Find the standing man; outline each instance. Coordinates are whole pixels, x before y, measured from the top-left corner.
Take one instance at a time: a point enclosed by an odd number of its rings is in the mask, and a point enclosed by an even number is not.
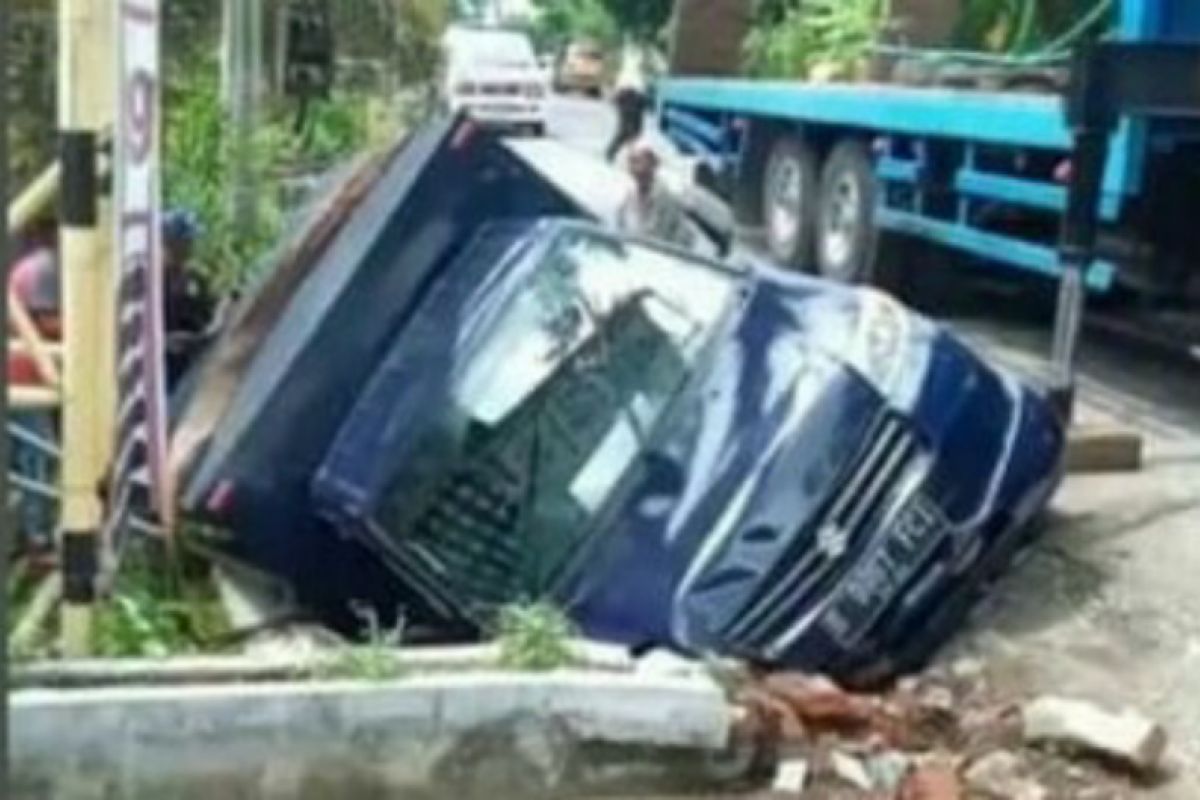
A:
[[[645,83],[640,73],[632,64],[627,63],[623,69],[614,97],[618,120],[617,130],[607,150],[607,160],[613,162],[623,147],[641,136],[644,129],[644,121],[648,106]]]
[[[658,179],[659,159],[654,149],[645,141],[636,141],[630,148],[628,154],[628,167],[633,184],[618,210],[616,224],[620,233],[641,238],[654,239],[688,249],[695,245],[695,232],[682,204]]]

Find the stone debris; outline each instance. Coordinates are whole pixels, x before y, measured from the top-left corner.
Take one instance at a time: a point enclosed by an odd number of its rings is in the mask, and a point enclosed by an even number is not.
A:
[[[1022,759],[1012,752],[1001,750],[989,754],[975,761],[966,771],[964,776],[967,786],[973,791],[993,800],[1048,800],[1049,796],[1047,790],[1035,780],[1029,777],[1027,768]]]
[[[1161,726],[1132,711],[1113,713],[1086,702],[1056,697],[1042,697],[1025,705],[1022,710],[1025,741],[1034,744],[1047,743],[1065,745],[1113,760],[1138,772],[1154,772],[1159,770],[1168,745],[1167,734]]]
[[[772,791],[794,795],[799,795],[805,790],[809,772],[808,760],[792,758],[780,763],[772,786]]]
[[[242,646],[242,653],[248,657],[266,660],[275,659],[302,662],[320,657],[347,644],[343,638],[321,626],[299,623],[278,628],[265,630],[250,637]]]
[[[946,767],[930,766],[919,768],[912,772],[901,788],[898,800],[964,800],[964,793],[961,781],[955,771]]]
[[[919,698],[922,705],[929,710],[951,714],[956,710],[956,699],[953,692],[948,688],[940,686],[932,686],[920,694]]]
[[[999,707],[969,708],[962,711],[958,717],[958,723],[961,739],[961,748],[968,756],[977,757],[997,749],[1014,749],[1021,746],[1023,739],[1022,721],[1019,708],[1012,706],[997,706]]]
[[[951,676],[956,680],[968,682],[976,682],[981,680],[986,674],[986,665],[982,660],[974,658],[960,658],[952,663],[949,669]]]
[[[772,797],[824,797],[840,800],[1053,800],[1086,796],[1098,800],[1128,796],[1131,776],[1124,770],[1106,770],[1114,761],[1141,773],[1159,768],[1167,743],[1162,728],[1133,713],[1111,714],[1085,703],[1046,698],[1023,707],[997,695],[987,682],[987,669],[981,662],[958,661],[949,667],[899,681],[891,691],[873,695],[851,693],[824,677],[789,672],[754,677],[736,694],[738,709],[734,737],[785,760],[791,772],[780,769]],[[1072,760],[1054,748],[1030,748],[1031,742],[1063,745],[1106,757],[1098,762]],[[804,763],[804,792],[794,791],[796,763]]]
[[[870,776],[873,788],[891,795],[895,793],[905,781],[913,767],[913,760],[905,754],[893,751],[888,751],[873,755],[866,760],[865,765]]]
[[[862,761],[855,757],[839,751],[835,751],[830,754],[830,768],[833,774],[841,781],[863,791],[871,791],[874,787],[874,781]]]
[[[779,673],[766,677],[762,682],[762,688],[785,704],[802,724],[823,730],[860,731],[868,727],[876,717],[877,703],[871,698],[846,692],[831,680],[823,676],[812,676],[795,673]]]

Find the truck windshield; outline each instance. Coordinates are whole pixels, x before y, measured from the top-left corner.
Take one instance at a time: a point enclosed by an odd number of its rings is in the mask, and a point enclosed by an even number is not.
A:
[[[565,563],[583,542],[591,523],[637,461],[665,411],[699,361],[735,296],[735,278],[646,246],[621,242],[596,233],[572,230],[539,255],[525,282],[500,311],[486,310],[482,330],[472,318],[466,325],[485,345],[466,349],[470,357],[450,365],[450,402],[435,412],[439,423],[393,480],[376,520],[391,549],[473,615],[490,613],[497,605],[540,596],[553,586]]]
[[[519,34],[496,32],[479,32],[464,35],[455,42],[451,56],[452,60],[478,67],[509,68],[525,68],[536,66],[536,55],[529,39]]]

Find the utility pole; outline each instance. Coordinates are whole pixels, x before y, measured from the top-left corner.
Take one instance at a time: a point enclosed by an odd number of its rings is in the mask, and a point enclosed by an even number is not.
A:
[[[88,655],[92,645],[92,626],[99,558],[99,535],[103,520],[99,489],[109,456],[104,442],[113,413],[102,406],[113,396],[104,386],[112,381],[112,356],[115,296],[111,265],[100,258],[109,231],[104,230],[97,178],[99,134],[112,118],[114,107],[114,5],[93,0],[59,0],[59,56],[58,109],[62,179],[60,209],[60,258],[63,287],[64,354],[62,421],[63,457],[61,467],[62,500],[60,548],[63,577],[62,639],[67,656]]]
[[[257,200],[258,184],[252,160],[254,131],[257,125],[263,79],[263,0],[224,0],[223,21],[222,94],[231,123],[233,139],[233,177],[229,201],[232,219],[244,231],[253,230],[257,220]]]

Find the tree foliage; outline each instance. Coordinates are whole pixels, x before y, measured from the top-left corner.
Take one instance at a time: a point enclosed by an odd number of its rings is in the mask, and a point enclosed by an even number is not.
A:
[[[667,25],[672,12],[673,0],[601,0],[603,5],[616,23],[620,32],[640,41],[647,42],[655,40]]]
[[[805,77],[816,64],[829,64],[852,72],[866,58],[887,21],[889,3],[885,0],[792,0],[785,2],[767,0],[759,4],[757,22],[746,43],[747,68],[754,74],[769,77]]]
[[[393,0],[396,15],[395,50],[393,55],[398,73],[405,84],[412,85],[432,80],[436,74],[441,55],[440,46],[441,38],[449,23],[454,10],[449,0]]]
[[[600,0],[533,0],[538,12],[533,35],[540,50],[558,50],[571,40],[577,38],[584,38],[607,44],[615,43],[619,37],[616,23]]]

